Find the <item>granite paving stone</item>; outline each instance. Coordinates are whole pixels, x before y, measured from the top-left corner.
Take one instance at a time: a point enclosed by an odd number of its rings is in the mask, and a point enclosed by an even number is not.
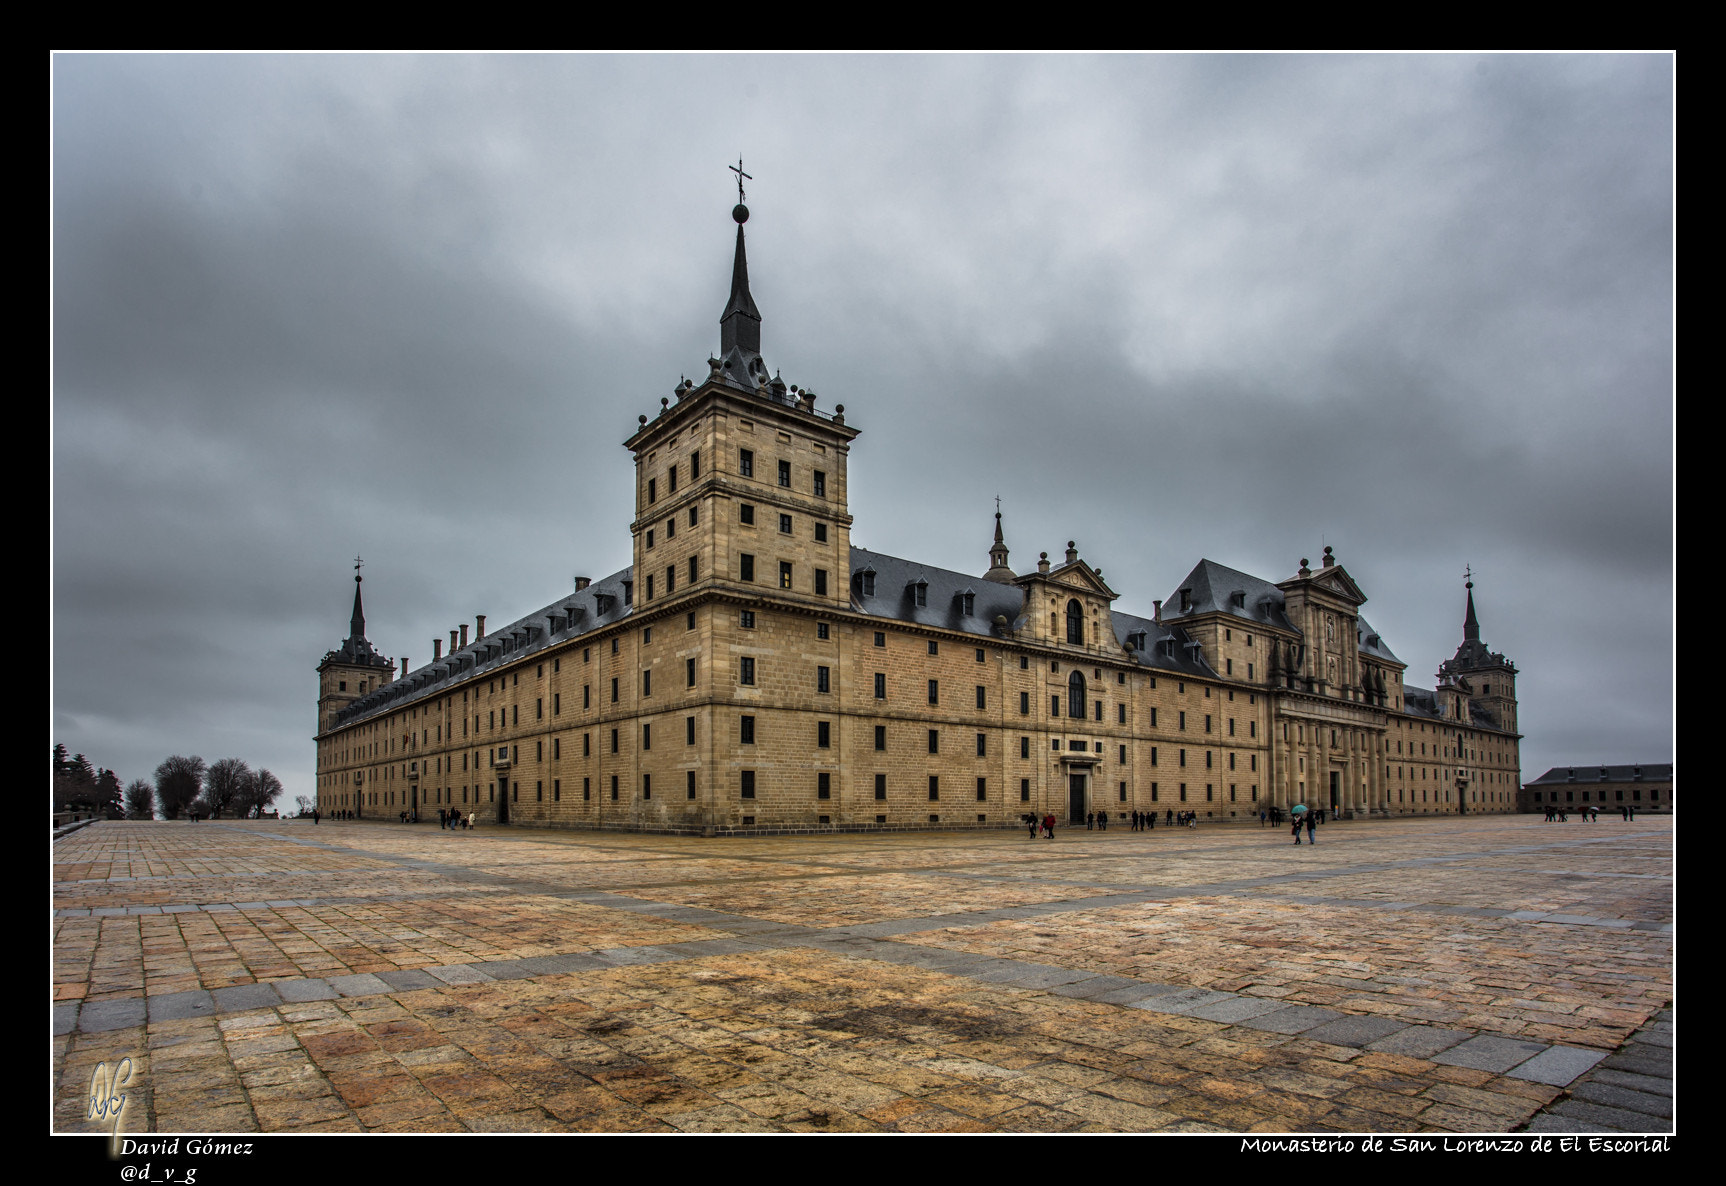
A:
[[[1672,1103],[1671,821],[1662,819],[1583,834],[1526,816],[1329,822],[1318,848],[1285,846],[1274,830],[1239,827],[1074,833],[1032,845],[1018,832],[928,832],[720,838],[483,827],[475,834],[368,821],[100,822],[54,841],[54,1126],[78,1132],[91,1068],[126,1051],[142,1070],[134,1125],[169,1131],[1129,1131],[1148,1132],[1661,1130]]]

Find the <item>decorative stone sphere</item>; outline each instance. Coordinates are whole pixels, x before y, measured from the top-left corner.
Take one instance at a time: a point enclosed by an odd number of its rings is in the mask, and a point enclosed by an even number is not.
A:
[[[741,225],[747,221],[749,217],[749,210],[744,204],[740,203],[733,208],[732,217],[737,224]]]

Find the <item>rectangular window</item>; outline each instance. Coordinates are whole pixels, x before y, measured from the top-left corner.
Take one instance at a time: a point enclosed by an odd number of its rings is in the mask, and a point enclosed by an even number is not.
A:
[[[983,685],[977,685],[975,689],[976,699],[976,708],[979,710],[986,710],[986,687]]]
[[[651,750],[651,723],[644,723],[642,726],[642,750]]]
[[[754,573],[754,556],[750,554],[740,554],[739,577],[742,582],[753,582],[755,578]]]
[[[887,797],[886,784],[886,775],[877,773],[874,777],[874,798],[877,800],[885,800]]]
[[[686,772],[686,798],[693,801],[696,797],[696,773],[692,770]]]
[[[939,798],[939,776],[931,774],[928,778],[928,799],[936,802]]]
[[[591,709],[591,690],[590,685],[584,685],[583,690],[583,709]]]
[[[655,531],[652,529],[648,529],[645,534],[645,545],[646,549],[651,550],[655,547]]]
[[[975,736],[976,744],[976,756],[983,757],[987,755],[987,734],[978,732]]]
[[[615,677],[611,679],[611,702],[617,703],[619,699],[619,679]]]
[[[819,497],[824,497],[826,493],[826,475],[824,471],[816,470],[813,473],[813,494]]]
[[[821,640],[826,640],[830,638],[830,625],[824,621],[817,624],[817,637]]]
[[[1050,698],[1050,716],[1058,718],[1060,715],[1060,696],[1052,694]]]
[[[1029,705],[1030,693],[1021,691],[1020,696],[1019,710],[1022,715],[1029,715]]]
[[[986,778],[980,777],[976,779],[976,794],[977,800],[981,802],[987,800]]]
[[[928,702],[932,705],[936,705],[939,703],[938,680],[928,680]]]
[[[818,666],[817,671],[817,690],[821,693],[826,693],[830,692],[830,668],[826,666]]]
[[[932,729],[927,732],[928,742],[928,752],[934,754],[939,752],[939,730]]]
[[[644,670],[642,673],[642,693],[644,697],[651,697],[651,682],[652,670]]]
[[[788,488],[791,486],[791,466],[789,460],[780,460],[778,463],[778,486]]]
[[[814,569],[814,591],[816,595],[827,595],[827,582],[828,574],[826,569]]]
[[[820,772],[817,776],[817,798],[823,800],[831,799],[831,775],[827,772]]]
[[[1100,722],[1103,718],[1103,702],[1099,700],[1094,702],[1094,720]]]
[[[674,464],[669,467],[667,475],[668,479],[668,492],[675,492],[677,488],[677,477],[678,467]]]
[[[1126,705],[1123,703],[1118,706],[1118,724],[1126,724]]]
[[[619,751],[619,730],[615,728],[610,730],[610,752],[616,755]]]
[[[619,800],[619,776],[613,774],[610,778],[610,797],[613,802]]]
[[[1186,766],[1186,750],[1183,748],[1178,750],[1178,764],[1181,768]]]
[[[751,715],[745,715],[740,718],[740,744],[753,744],[755,740],[755,717]]]
[[[791,534],[793,531],[793,526],[792,517],[787,514],[779,514],[779,529],[782,534]]]
[[[886,644],[886,637],[884,632],[874,632],[874,646],[884,648]]]
[[[676,569],[676,565],[671,565],[667,567],[665,575],[665,591],[668,596],[675,591]]]
[[[754,525],[754,507],[750,504],[740,504],[739,509],[739,520],[741,524],[748,525]]]
[[[643,799],[647,800],[651,799],[651,775],[644,773],[642,777]]]
[[[741,657],[740,683],[747,686],[753,686],[755,682],[755,660],[751,657]]]
[[[583,757],[591,757],[591,735],[584,733],[583,738]]]
[[[648,500],[650,504],[656,501],[657,493],[657,480],[651,477],[648,481]]]
[[[1178,729],[1184,731],[1186,723],[1185,721],[1186,715],[1185,711],[1178,712]]]
[[[874,749],[878,751],[885,751],[887,747],[886,744],[886,727],[882,725],[876,725],[874,728]]]
[[[1119,749],[1118,760],[1118,764],[1126,764],[1127,758],[1127,745],[1121,745],[1117,748]]]
[[[927,653],[932,656],[939,655],[939,643],[935,640],[929,640],[927,644]]]
[[[690,461],[690,472],[692,481],[700,477],[700,454],[698,450],[691,454]]]
[[[695,717],[686,717],[686,745],[691,745],[695,744]]]
[[[1204,732],[1208,734],[1212,731],[1212,719],[1210,714],[1204,714]]]
[[[554,716],[559,715],[561,710],[560,705],[561,697],[561,693],[554,693],[553,699],[554,703],[553,711]]]
[[[755,626],[755,615],[754,611],[744,610],[740,614],[740,627],[746,629],[753,629]]]
[[[884,673],[875,673],[874,678],[874,698],[881,700],[886,700],[886,677]]]
[[[779,565],[779,588],[789,590],[793,588],[792,577],[792,562],[781,561]]]
[[[744,799],[753,800],[755,796],[755,772],[751,770],[740,771],[740,797]]]
[[[753,466],[754,456],[751,450],[744,449],[739,451],[739,473],[741,477],[749,478],[753,477]]]
[[[817,728],[817,744],[818,748],[830,748],[830,733],[831,727],[830,722],[823,721],[818,723]]]
[[[693,688],[696,684],[696,660],[692,657],[686,660],[686,687]]]
[[[543,698],[536,698],[535,719],[543,719]]]
[[[827,525],[819,522],[814,525],[814,537],[816,542],[823,543],[828,542]]]

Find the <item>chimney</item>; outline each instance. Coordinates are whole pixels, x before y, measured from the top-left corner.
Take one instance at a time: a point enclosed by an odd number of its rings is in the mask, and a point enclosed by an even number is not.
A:
[[[405,678],[409,670],[409,659],[405,657],[400,658],[401,668],[401,676]]]
[[[449,645],[449,651],[452,656],[458,648],[458,635],[456,629],[450,630]]]
[[[462,648],[466,648],[468,644],[468,627],[465,623],[460,626],[460,644]]]
[[[439,662],[442,656],[442,644],[441,639],[433,639],[434,654],[433,663]]]
[[[475,638],[477,639],[485,637],[485,623],[486,619],[485,615],[476,615]]]
[[[1158,599],[1153,601],[1154,611],[1153,621],[1158,625],[1161,626],[1161,618],[1162,600]]]
[[[589,587],[590,583],[590,578],[583,576],[576,576],[574,579],[574,590],[578,592],[582,591]]]

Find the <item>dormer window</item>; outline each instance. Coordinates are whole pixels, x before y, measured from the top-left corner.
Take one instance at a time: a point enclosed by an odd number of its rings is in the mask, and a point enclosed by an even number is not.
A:
[[[1236,590],[1231,593],[1230,602],[1234,607],[1244,609],[1245,605],[1245,592],[1242,590]]]
[[[959,595],[964,616],[974,616],[974,604],[975,596],[972,590],[967,589]]]
[[[921,579],[908,584],[907,589],[911,595],[914,606],[919,607],[927,607],[927,582]]]
[[[1186,612],[1190,610],[1191,606],[1190,588],[1183,588],[1179,591],[1180,605],[1180,612]]]
[[[872,567],[865,569],[859,574],[861,590],[861,594],[866,597],[873,597],[875,593],[875,580],[876,574]]]

